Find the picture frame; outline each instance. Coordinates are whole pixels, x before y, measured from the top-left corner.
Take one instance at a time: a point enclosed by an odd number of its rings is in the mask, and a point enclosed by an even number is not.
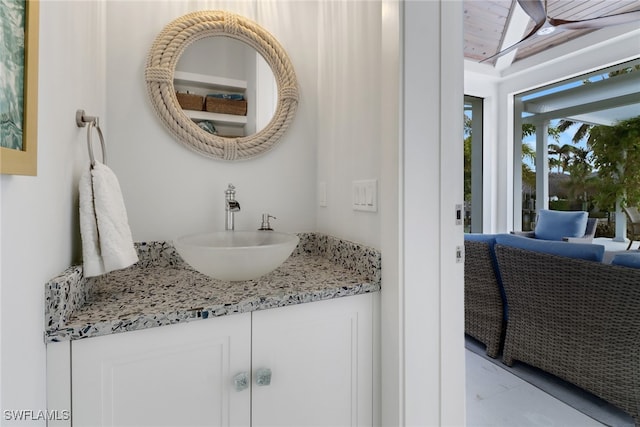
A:
[[[17,64],[23,66],[22,89],[22,95],[17,87],[7,87],[3,85],[0,89],[4,92],[5,98],[18,103],[22,113],[22,121],[19,126],[14,126],[10,135],[6,133],[2,135],[3,141],[0,141],[0,174],[26,175],[33,176],[37,175],[37,146],[38,82],[38,55],[39,23],[39,0],[24,0],[24,29],[16,29],[15,33],[19,34],[24,32],[24,53],[23,64]],[[0,21],[7,19],[1,15],[7,11],[0,13]],[[10,40],[6,43],[18,43],[18,40]],[[22,141],[16,134],[22,132]],[[9,142],[15,147],[7,147]],[[12,141],[4,141],[12,137]],[[5,114],[4,107],[1,113]],[[22,103],[18,102],[22,97]]]

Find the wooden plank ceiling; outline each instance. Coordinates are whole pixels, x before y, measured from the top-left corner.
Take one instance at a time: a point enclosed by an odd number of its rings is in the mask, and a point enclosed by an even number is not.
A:
[[[466,59],[479,62],[491,56],[500,50],[509,19],[516,5],[516,0],[464,0],[464,54]],[[547,0],[547,16],[559,19],[570,20],[582,20],[617,14],[623,12],[640,10],[640,0]],[[535,35],[518,49],[514,62],[586,34],[595,30],[564,30],[545,35]],[[522,29],[523,36],[532,30],[534,24],[531,20],[528,27]]]

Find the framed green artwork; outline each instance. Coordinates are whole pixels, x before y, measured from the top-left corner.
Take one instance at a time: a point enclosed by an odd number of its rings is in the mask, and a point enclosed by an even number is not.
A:
[[[38,0],[0,0],[0,57],[2,72],[0,76],[0,174],[37,175],[37,139],[38,47],[39,7]]]

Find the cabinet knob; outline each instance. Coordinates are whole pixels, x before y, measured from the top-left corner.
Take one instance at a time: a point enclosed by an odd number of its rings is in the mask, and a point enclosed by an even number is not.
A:
[[[270,369],[268,368],[259,368],[256,372],[256,384],[259,386],[266,386],[270,385],[271,380],[271,376],[272,374]]]
[[[237,392],[243,391],[249,387],[249,376],[247,372],[241,372],[237,374],[233,377],[233,379],[234,385]]]

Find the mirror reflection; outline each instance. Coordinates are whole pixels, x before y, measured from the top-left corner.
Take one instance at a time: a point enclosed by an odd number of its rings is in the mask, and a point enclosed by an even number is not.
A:
[[[230,37],[219,36],[201,38],[191,44],[179,58],[174,76],[174,85],[179,103],[184,113],[208,133],[223,137],[240,137],[252,135],[263,129],[273,117],[277,103],[278,90],[275,76],[266,61],[254,48],[243,42]]]
[[[295,72],[286,51],[272,35],[254,22],[233,13],[213,10],[194,12],[172,21],[159,33],[148,54],[145,75],[148,96],[156,113],[169,132],[182,144],[207,157],[231,161],[253,158],[266,152],[279,142],[295,117],[299,96]],[[231,52],[241,58],[237,69],[220,53],[214,51],[210,44],[226,39],[236,40],[254,49],[250,54],[238,54],[235,48],[227,46],[221,52]],[[180,89],[185,108],[181,107],[175,86]],[[222,112],[207,111],[209,103],[212,109],[225,105]]]

